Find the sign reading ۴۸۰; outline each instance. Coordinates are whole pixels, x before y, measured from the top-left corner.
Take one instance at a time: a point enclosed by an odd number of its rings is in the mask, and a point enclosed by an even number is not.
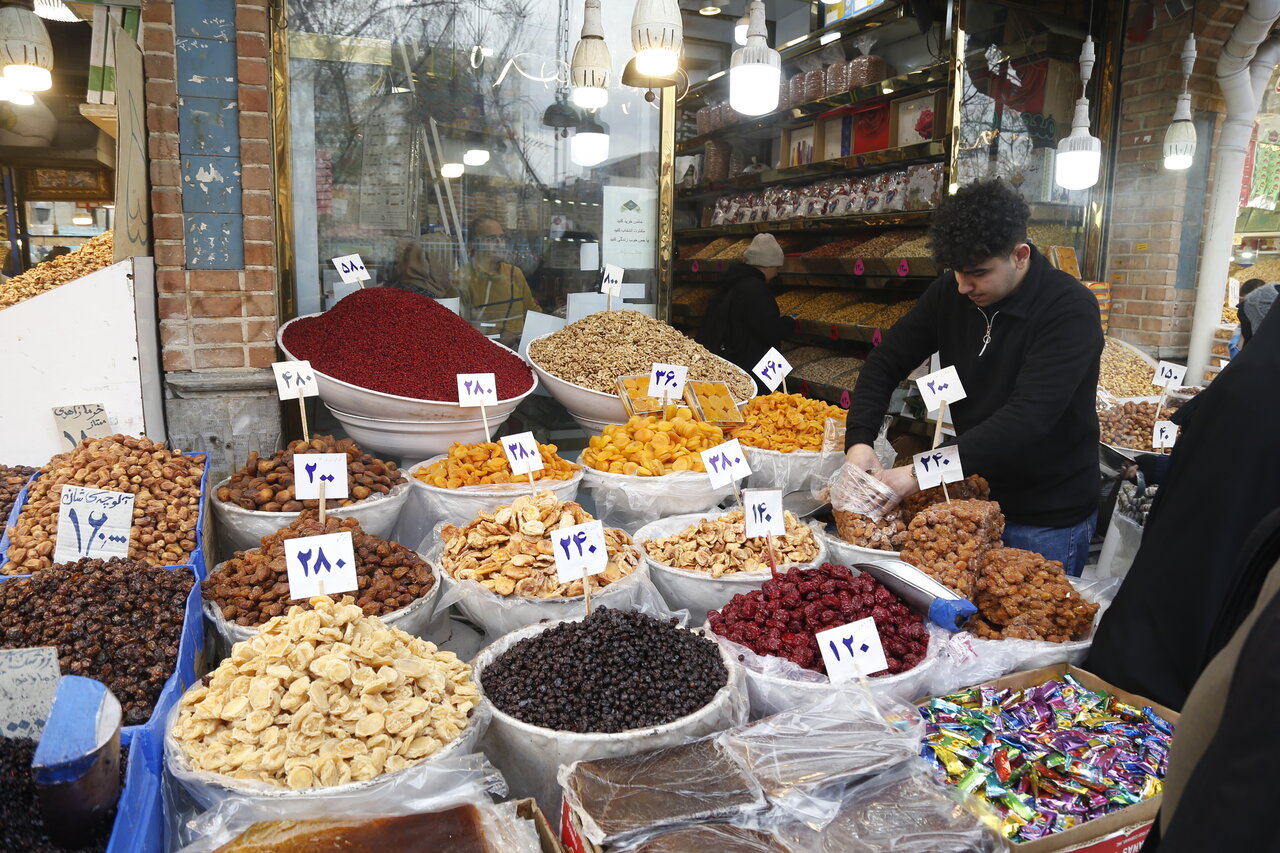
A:
[[[775,391],[792,369],[789,363],[776,348],[771,347],[753,368],[753,372],[770,391]]]
[[[308,360],[275,362],[271,365],[275,377],[279,399],[286,402],[295,400],[299,397],[319,396],[319,391],[314,372]]]
[[[103,404],[95,403],[52,407],[55,423],[55,427],[67,444],[67,449],[74,449],[80,442],[90,438],[100,438],[110,436],[112,431],[108,414]]]
[[[719,489],[751,475],[751,470],[738,439],[731,439],[716,446],[700,452],[704,467],[710,479],[712,488]]]
[[[128,556],[132,529],[135,494],[91,488],[67,484],[61,487],[57,532],[53,559],[55,563],[73,562],[83,558],[105,559]]]
[[[607,569],[608,558],[602,521],[596,520],[581,524],[557,528],[549,533],[552,539],[556,569],[559,583],[565,584],[584,579],[588,576],[602,573]]]
[[[317,595],[332,595],[358,589],[358,582],[352,537],[350,531],[289,539],[284,541],[290,600],[307,599]]]
[[[744,511],[744,537],[753,538],[785,535],[785,520],[782,501],[782,489],[745,489],[741,492]]]
[[[928,450],[914,456],[913,463],[916,478],[921,491],[945,483],[956,482],[964,478],[958,446],[951,445]]]
[[[345,453],[318,453],[314,454],[293,454],[295,499],[300,500],[315,500],[321,497],[320,490],[323,483],[325,500],[347,499],[349,492],[347,463],[349,459]]]

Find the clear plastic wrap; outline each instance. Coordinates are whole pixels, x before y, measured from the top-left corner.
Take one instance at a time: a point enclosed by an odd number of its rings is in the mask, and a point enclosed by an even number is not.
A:
[[[698,135],[704,135],[714,130],[712,113],[713,107],[709,106],[703,106],[696,111],[695,117],[697,132]]]
[[[825,453],[820,451],[797,450],[786,452],[757,448],[743,444],[743,449],[752,472],[746,480],[744,488],[779,488],[785,494],[807,488],[816,472],[826,472],[822,482],[827,481],[840,465],[844,457],[842,452]]]
[[[728,143],[710,139],[705,145],[705,153],[704,168],[706,180],[711,183],[726,181],[728,176],[730,147]]]
[[[826,72],[825,68],[820,67],[805,72],[804,81],[804,95],[805,101],[816,101],[826,96]]]
[[[826,489],[817,496],[830,503],[835,510],[857,513],[878,520],[898,506],[899,496],[891,488],[856,465],[845,462],[830,480]]]
[[[789,90],[790,96],[789,101],[792,106],[798,106],[806,102],[805,88],[805,72],[801,71],[793,75],[789,78]]]
[[[825,94],[829,97],[841,94],[849,89],[849,66],[847,61],[839,61],[828,66],[826,71]]]
[[[698,825],[675,828],[644,840],[612,847],[609,853],[690,853],[694,851],[714,851],[718,853],[800,853],[786,845],[772,833],[722,822],[713,822]]]
[[[709,511],[733,493],[730,485],[715,489],[711,487],[709,474],[683,470],[654,478],[604,472],[587,467],[584,471],[583,484],[591,494],[596,506],[596,517],[609,527],[618,527],[632,534],[645,524],[671,515]]]

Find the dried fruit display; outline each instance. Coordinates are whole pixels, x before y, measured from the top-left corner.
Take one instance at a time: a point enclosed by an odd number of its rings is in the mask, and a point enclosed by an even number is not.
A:
[[[337,439],[333,436],[315,435],[309,441],[297,440],[268,457],[261,457],[257,451],[251,451],[245,466],[233,474],[229,481],[217,489],[216,498],[226,503],[232,503],[244,509],[267,512],[297,512],[304,508],[318,509],[318,500],[297,501],[295,497],[294,453],[344,453],[347,457],[348,483],[348,498],[325,500],[328,507],[349,506],[374,494],[386,494],[395,486],[407,481],[395,462],[380,460],[365,452],[350,438]]]
[[[695,401],[704,421],[716,424],[737,423],[742,422],[742,414],[737,403],[732,397],[724,383],[692,381],[685,386]]]
[[[1106,408],[1099,412],[1100,436],[1102,442],[1114,446],[1149,452],[1170,453],[1172,448],[1154,449],[1151,444],[1156,420],[1168,420],[1174,411],[1166,406],[1157,418],[1157,402],[1130,402]]]
[[[114,263],[113,246],[113,232],[107,231],[86,241],[75,251],[38,264],[27,271],[6,280],[0,286],[0,310],[102,269]]]
[[[704,572],[715,578],[740,572],[758,572],[770,570],[769,545],[762,537],[745,538],[744,512],[739,509],[718,517],[704,518],[674,535],[646,540],[640,544],[653,561],[676,568]],[[803,524],[793,513],[786,511],[784,515],[785,535],[770,537],[778,565],[810,562],[817,558],[819,546],[811,528]]]
[[[662,415],[634,416],[622,425],[607,425],[600,436],[592,436],[587,447],[579,457],[583,465],[606,472],[639,476],[659,476],[678,471],[705,471],[700,452],[722,443],[725,437],[719,426],[696,419],[692,411],[684,406],[668,405]]]
[[[527,475],[514,476],[501,442],[485,442],[470,444],[455,442],[450,448],[445,458],[413,471],[413,476],[426,484],[441,488],[458,488],[466,486],[528,482]],[[556,444],[538,444],[543,469],[533,472],[533,480],[568,480],[574,477],[581,467],[560,458]]]
[[[1150,396],[1157,391],[1152,384],[1155,369],[1136,352],[1124,345],[1108,337],[1105,341],[1104,350],[1101,357],[1099,384],[1110,393],[1118,397],[1133,397]]]
[[[839,351],[831,348],[816,346],[801,346],[790,349],[784,350],[783,353],[793,370],[812,362],[827,358],[839,356]]]
[[[878,520],[862,514],[841,510],[835,510],[834,514],[838,532],[841,538],[855,546],[886,551],[899,551],[907,538],[907,526],[900,511],[895,509],[886,514]]]
[[[904,522],[909,524],[919,512],[928,507],[950,500],[990,500],[990,490],[988,482],[980,475],[972,474],[958,482],[948,483],[945,494],[942,486],[936,486],[918,492],[904,499],[899,506]]]
[[[931,249],[930,240],[927,233],[899,244],[892,250],[894,257],[908,258],[929,257]]]
[[[843,307],[859,300],[859,295],[849,290],[828,290],[820,293],[812,299],[805,301],[794,313],[804,319],[823,320],[829,319],[829,315]]]
[[[33,467],[0,465],[0,526],[5,524],[22,488],[33,474],[40,470]]]
[[[1070,583],[1060,562],[1048,560],[1039,554],[1024,550],[1004,547],[990,550],[982,561],[977,581],[977,595],[974,602],[980,612],[969,622],[969,629],[982,639],[1000,639],[1011,638],[1061,643],[1082,638],[1091,630],[1099,605],[1085,601]]]
[[[846,411],[835,406],[797,394],[790,394],[776,391],[751,399],[743,409],[744,425],[732,430],[732,435],[745,445],[763,449],[787,452],[798,450],[818,451],[822,449],[827,419],[834,419],[843,423]]]
[[[954,500],[949,503],[935,504],[919,512],[908,525],[908,538],[901,550],[901,559],[925,572],[965,598],[972,600],[976,590],[978,570],[987,552],[1000,545],[1004,526],[1004,516],[995,502],[975,500]]]
[[[810,382],[830,385],[835,384],[836,379],[854,370],[860,370],[863,364],[863,360],[855,357],[835,357],[812,362],[796,370],[792,374],[796,379],[805,380]]]
[[[1070,226],[1059,224],[1033,224],[1028,227],[1028,239],[1043,252],[1047,252],[1050,247],[1054,246],[1075,247],[1075,229]]]
[[[100,816],[92,825],[75,827],[76,832],[90,838],[72,851],[51,840],[48,828],[42,816],[36,784],[31,770],[38,742],[29,738],[0,737],[0,850],[20,853],[105,853],[115,824],[116,808]],[[121,746],[119,763],[121,792],[128,759],[129,746]]]
[[[734,261],[741,260],[745,255],[751,244],[751,238],[745,238],[737,241],[724,249],[714,256],[714,260],[723,261]]]

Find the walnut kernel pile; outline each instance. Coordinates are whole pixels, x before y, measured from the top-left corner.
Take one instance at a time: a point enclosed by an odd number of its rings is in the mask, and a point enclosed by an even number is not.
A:
[[[1039,554],[1024,550],[1000,547],[990,550],[983,560],[977,581],[977,595],[974,601],[980,612],[970,620],[969,629],[982,639],[1002,639],[1011,638],[1055,642],[1059,643],[1082,638],[1092,627],[1099,605],[1085,601],[1070,583],[1060,562],[1048,560]]]
[[[0,287],[0,309],[6,308],[111,265],[114,261],[112,231],[107,231],[88,240],[75,251],[39,264],[24,272],[5,281]]]
[[[1000,546],[1004,525],[1004,516],[995,502],[976,500],[954,501],[933,505],[918,513],[908,527],[908,538],[901,550],[901,560],[917,567],[970,601],[976,591],[978,571],[982,560],[991,549]]]
[[[745,538],[744,511],[735,510],[722,516],[702,519],[674,535],[647,540],[640,543],[651,559],[664,565],[707,573],[714,578],[741,572],[757,572],[770,570],[767,542],[762,537]],[[801,523],[793,513],[786,511],[784,515],[785,535],[772,537],[777,564],[781,565],[811,562],[818,557],[819,546],[811,528]]]

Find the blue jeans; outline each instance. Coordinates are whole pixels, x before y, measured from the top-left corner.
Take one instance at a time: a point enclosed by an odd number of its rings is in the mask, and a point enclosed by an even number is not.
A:
[[[1096,512],[1087,519],[1071,527],[1058,528],[1024,525],[1011,522],[1006,523],[1002,539],[1005,546],[1036,552],[1048,559],[1061,562],[1067,574],[1076,577],[1081,575],[1089,554],[1089,545],[1096,527],[1097,516]]]

